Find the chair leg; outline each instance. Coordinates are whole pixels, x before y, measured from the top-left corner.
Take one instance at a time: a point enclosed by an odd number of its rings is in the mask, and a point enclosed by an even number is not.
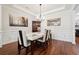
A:
[[[25,52],[26,50],[26,55],[28,52],[28,48],[26,48]]]
[[[44,44],[46,49],[48,46],[48,41],[47,40]]]
[[[46,45],[48,46],[48,41],[46,41]]]
[[[18,45],[18,54],[20,54],[21,47],[22,46]]]

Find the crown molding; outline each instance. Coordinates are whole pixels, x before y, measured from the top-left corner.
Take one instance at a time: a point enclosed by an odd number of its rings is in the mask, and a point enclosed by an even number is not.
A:
[[[79,5],[77,3],[75,6],[74,4],[73,10],[76,10],[77,9]]]
[[[49,13],[57,12],[63,10],[67,10],[66,4],[65,6],[61,7],[62,8],[58,8],[45,12],[43,12],[42,15],[51,14]],[[17,5],[12,5],[13,7],[23,11],[32,15],[35,16],[39,15],[40,14],[36,14],[28,10]],[[76,5],[72,5],[70,9],[71,10],[73,10],[74,9]]]
[[[12,7],[16,8],[23,11],[28,13],[34,16],[36,16],[40,14],[36,14],[28,10],[26,10],[26,9],[16,5],[12,5]],[[55,12],[65,9],[65,6],[63,6],[63,7],[52,10],[42,13],[44,15],[54,12]]]
[[[47,11],[49,12],[44,12],[43,15],[44,15],[55,12],[62,10],[66,9],[64,8],[66,7],[60,7],[62,8],[58,8],[53,10]]]
[[[34,14],[34,13],[27,10],[26,9],[16,5],[13,5],[11,6],[22,11],[30,14],[36,16],[36,14]]]
[[[73,11],[76,7],[76,5],[74,3],[71,8]]]

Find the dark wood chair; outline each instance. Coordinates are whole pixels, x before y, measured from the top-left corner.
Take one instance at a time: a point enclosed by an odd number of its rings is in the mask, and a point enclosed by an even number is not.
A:
[[[30,41],[28,41],[26,35],[24,31],[23,32],[20,30],[19,31],[18,45],[18,54],[20,54],[21,50],[25,48],[26,49],[26,53],[27,55],[28,48],[31,44],[30,45]]]
[[[48,30],[45,30],[44,36],[41,38],[37,40],[37,44],[39,44],[45,47],[49,46],[48,45]]]

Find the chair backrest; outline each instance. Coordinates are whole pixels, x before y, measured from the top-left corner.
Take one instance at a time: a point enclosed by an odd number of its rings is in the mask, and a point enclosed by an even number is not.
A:
[[[45,32],[43,37],[43,41],[44,43],[47,39],[48,41],[48,30],[45,30]]]
[[[47,29],[46,32],[46,36],[45,40],[48,40],[48,37],[49,33]]]
[[[22,30],[19,30],[19,44],[23,46],[27,46],[27,40],[26,35],[24,31],[22,33]]]
[[[48,39],[51,39],[51,30],[48,30]]]

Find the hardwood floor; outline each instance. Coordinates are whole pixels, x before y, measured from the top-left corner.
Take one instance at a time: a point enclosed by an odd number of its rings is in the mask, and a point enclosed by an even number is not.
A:
[[[48,46],[45,50],[43,47],[35,48],[34,55],[75,55],[79,54],[79,45],[78,44],[76,45],[71,44],[73,43],[61,41],[55,40],[50,40],[47,42],[49,42]],[[3,48],[0,48],[0,55],[18,55],[17,44],[17,42],[13,42],[15,43],[8,44],[3,46]],[[21,53],[21,55],[25,55],[25,50],[22,50]],[[27,54],[30,55],[30,52]]]

